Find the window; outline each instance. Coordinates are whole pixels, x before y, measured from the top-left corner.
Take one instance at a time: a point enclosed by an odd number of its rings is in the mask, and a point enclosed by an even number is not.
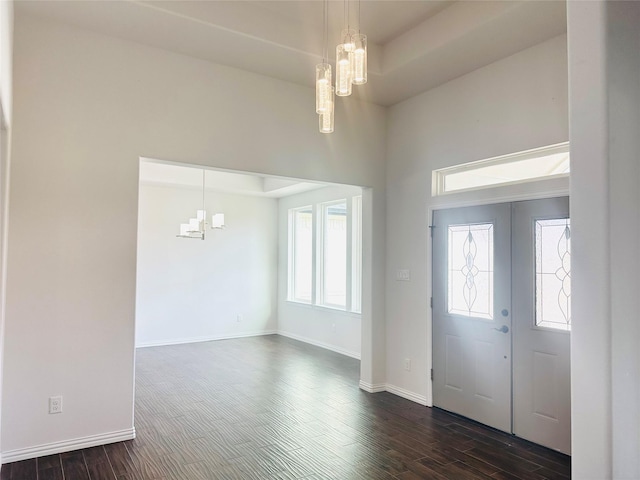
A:
[[[352,302],[352,311],[360,313],[361,311],[362,272],[362,196],[357,196],[352,198],[352,253],[351,257],[352,267]]]
[[[571,243],[570,220],[567,218],[535,220],[535,245],[536,299],[536,326],[571,331]]]
[[[532,181],[557,177],[567,177],[570,170],[570,164],[569,143],[554,145],[455,166],[433,171],[433,195],[439,195],[450,193]]]
[[[463,316],[493,319],[493,264],[494,260],[493,251],[493,223],[479,224],[449,225],[448,230],[448,313]]]
[[[311,205],[300,208],[289,210],[289,244],[293,247],[289,249],[289,293],[290,299],[301,302],[308,303],[312,303],[313,254],[312,256],[313,244],[313,216]]]
[[[322,223],[322,266],[321,275],[322,283],[320,303],[325,306],[345,308],[346,304],[347,286],[346,280],[347,268],[347,205],[346,200],[333,203],[326,203],[321,205]]]
[[[288,300],[355,312],[361,312],[361,251],[362,235],[361,216],[362,204],[361,195],[347,198],[289,210],[289,285]]]

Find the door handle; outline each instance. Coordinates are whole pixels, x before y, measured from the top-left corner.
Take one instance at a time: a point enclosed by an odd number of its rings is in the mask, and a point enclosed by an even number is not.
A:
[[[494,330],[498,331],[505,334],[509,332],[509,327],[507,325],[503,325],[499,328],[494,328]]]

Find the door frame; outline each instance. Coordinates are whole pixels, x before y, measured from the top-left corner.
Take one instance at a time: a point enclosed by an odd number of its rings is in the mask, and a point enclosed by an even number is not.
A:
[[[471,198],[468,193],[450,194],[435,197],[431,197],[433,204],[427,207],[426,225],[430,231],[433,221],[433,213],[438,210],[496,204],[532,200],[538,200],[563,196],[571,197],[568,184],[566,187],[554,189],[542,189],[538,192],[506,194],[492,194],[491,189],[470,192],[473,196],[479,193],[490,193],[486,197]],[[427,372],[433,372],[434,349],[433,344],[433,311],[430,306],[427,310],[426,332],[429,349],[427,357]],[[429,298],[433,298],[433,240],[430,233],[427,237],[427,256],[429,263],[427,270],[427,290]],[[433,408],[433,380],[428,375],[427,382],[426,405]]]

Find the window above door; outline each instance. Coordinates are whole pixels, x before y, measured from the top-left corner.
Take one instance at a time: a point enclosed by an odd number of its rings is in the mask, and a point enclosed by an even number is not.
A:
[[[570,163],[569,142],[553,145],[468,163],[462,164],[433,171],[432,178],[433,186],[432,191],[433,196],[521,183],[568,176],[570,171]]]

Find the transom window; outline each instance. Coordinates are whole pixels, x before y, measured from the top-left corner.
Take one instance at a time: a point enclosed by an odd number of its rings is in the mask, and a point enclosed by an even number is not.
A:
[[[540,180],[568,176],[570,171],[570,163],[569,144],[565,143],[553,145],[478,161],[458,165],[433,171],[433,179],[432,194],[436,196],[451,193]]]

